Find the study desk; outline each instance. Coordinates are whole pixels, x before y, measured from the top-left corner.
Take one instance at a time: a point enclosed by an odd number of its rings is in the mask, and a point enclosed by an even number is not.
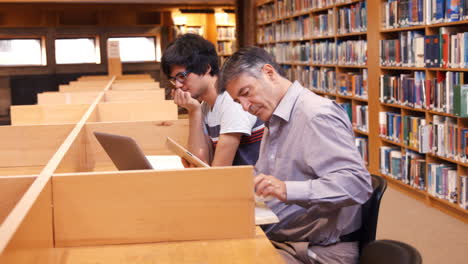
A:
[[[167,264],[178,263],[211,263],[215,264],[224,263],[263,263],[267,264],[280,263],[285,263],[269,241],[261,229],[257,225],[255,238],[247,239],[212,240],[198,241],[168,242],[143,244],[88,247],[56,248],[56,264],[68,264],[97,263],[101,264],[110,263],[128,264],[143,263],[162,263]]]

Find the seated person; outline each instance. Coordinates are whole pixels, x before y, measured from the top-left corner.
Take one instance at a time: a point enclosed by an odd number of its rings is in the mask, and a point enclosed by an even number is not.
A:
[[[335,102],[317,95],[301,86],[297,81],[293,83],[284,77],[282,69],[266,51],[260,48],[253,47],[238,51],[224,63],[217,85],[225,88],[234,100],[242,105],[243,109],[255,115],[265,122],[265,132],[258,160],[255,167],[256,174],[255,181],[256,195],[274,197],[265,204],[278,215],[281,222],[263,227],[266,234],[288,263],[358,263],[358,235],[361,224],[361,205],[367,201],[372,193],[371,178],[354,143],[354,136],[352,127],[345,111]]]
[[[252,115],[242,110],[241,106],[235,103],[227,92],[223,89],[217,90],[217,84],[219,70],[217,53],[213,44],[198,35],[192,34],[186,34],[179,37],[167,47],[163,55],[161,64],[164,72],[175,87],[173,92],[174,102],[188,111],[190,132],[188,143],[188,150],[205,162],[214,166],[249,165],[254,165],[258,158],[258,153],[264,129],[263,122]]]

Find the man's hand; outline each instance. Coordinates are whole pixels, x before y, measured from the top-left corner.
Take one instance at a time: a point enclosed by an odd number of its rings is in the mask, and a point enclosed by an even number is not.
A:
[[[201,105],[200,102],[195,99],[191,97],[191,94],[180,89],[172,89],[171,93],[174,99],[174,103],[186,109],[190,112],[200,109]]]
[[[184,158],[181,157],[181,161],[184,167],[187,168],[195,168],[195,166],[189,162]]]
[[[273,196],[282,201],[285,202],[287,198],[286,188],[286,184],[282,181],[270,175],[260,174],[254,178],[255,191],[258,196]]]

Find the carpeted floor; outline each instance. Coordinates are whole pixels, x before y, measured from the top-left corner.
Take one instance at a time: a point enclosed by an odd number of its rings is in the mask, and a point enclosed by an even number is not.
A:
[[[468,225],[459,220],[436,209],[427,206],[423,203],[408,196],[390,187],[388,187],[386,192],[383,197],[380,209],[377,232],[377,239],[388,239],[399,240],[411,244],[419,250],[423,258],[423,264],[461,264],[468,263]]]

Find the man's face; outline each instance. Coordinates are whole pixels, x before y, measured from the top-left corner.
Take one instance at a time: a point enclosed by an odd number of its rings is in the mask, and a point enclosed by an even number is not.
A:
[[[203,95],[206,89],[206,81],[203,75],[199,75],[190,72],[186,72],[186,66],[174,65],[170,67],[171,69],[170,77],[177,78],[172,80],[176,83],[174,85],[176,89],[180,89],[191,94],[192,98],[197,99],[202,95]]]
[[[241,104],[244,110],[259,118],[264,121],[268,121],[271,117],[277,105],[274,99],[273,92],[274,88],[273,83],[264,77],[260,76],[256,78],[247,73],[243,73],[238,77],[228,82],[226,88],[227,91],[235,101]]]

